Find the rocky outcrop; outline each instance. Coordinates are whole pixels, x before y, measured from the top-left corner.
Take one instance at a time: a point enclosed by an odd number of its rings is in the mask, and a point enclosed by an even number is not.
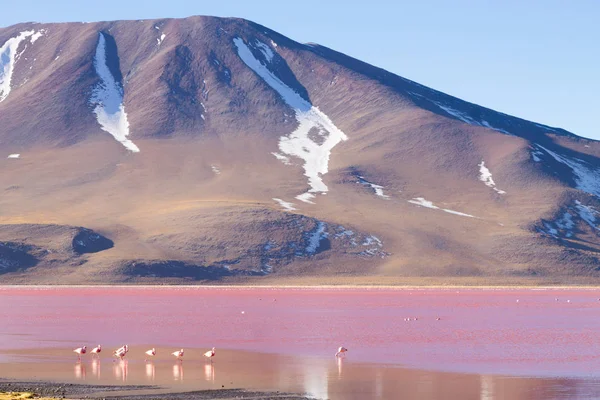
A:
[[[114,245],[113,241],[89,229],[81,228],[79,232],[74,237],[72,241],[72,247],[74,252],[78,254],[91,253],[95,253],[112,248]]]
[[[0,274],[17,271],[35,266],[38,262],[37,258],[29,253],[33,247],[17,243],[7,242],[0,242]]]
[[[127,264],[122,271],[124,275],[128,276],[158,278],[186,278],[194,280],[218,280],[225,277],[240,276],[261,276],[266,275],[267,271],[253,271],[231,268],[231,266],[225,263],[219,263],[215,265],[204,266],[200,265],[195,265],[179,261],[169,260],[156,260],[152,261],[137,261]]]

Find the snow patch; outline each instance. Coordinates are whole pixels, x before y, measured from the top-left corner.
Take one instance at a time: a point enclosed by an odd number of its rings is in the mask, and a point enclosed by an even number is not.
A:
[[[384,187],[380,185],[375,184],[368,181],[361,176],[358,176],[358,182],[363,185],[371,187],[374,191],[376,195],[384,199],[390,199],[390,195],[385,195],[383,191]]]
[[[33,44],[40,38],[46,34],[48,32],[44,29],[43,29],[39,31],[34,33],[32,36],[31,34],[30,43]]]
[[[261,52],[264,55],[267,62],[270,63],[272,62],[274,55],[274,54],[270,47],[264,43],[256,39],[255,44],[256,46]]]
[[[566,236],[568,237],[572,236],[572,232],[570,232],[575,226],[572,215],[567,211],[557,220],[555,222],[558,228],[567,231]]]
[[[211,90],[207,88],[206,80],[203,79],[203,85],[201,91],[202,89],[202,97],[206,100],[208,100],[208,96],[210,91]],[[203,107],[204,109],[204,105],[202,103]]]
[[[270,153],[273,154],[277,159],[281,161],[285,164],[287,165],[291,165],[290,159],[286,156],[279,153],[274,152]]]
[[[93,88],[90,103],[95,106],[94,111],[101,129],[109,133],[126,148],[133,152],[140,152],[139,148],[130,140],[126,138],[129,134],[129,123],[125,111],[123,101],[123,89],[120,83],[116,82],[106,62],[106,41],[103,33],[99,33],[99,38],[94,60],[94,67],[101,81]]]
[[[273,271],[273,267],[272,266],[268,264],[264,264],[261,269],[262,272],[266,274],[268,274],[272,272]]]
[[[277,203],[287,211],[292,211],[296,210],[293,203],[287,202],[281,199],[277,198],[273,198]]]
[[[472,215],[471,215],[464,213],[453,210],[447,209],[440,209],[443,211],[452,214],[460,216],[468,217],[472,218],[476,218]]]
[[[314,254],[319,247],[321,240],[326,239],[328,235],[325,231],[327,225],[323,222],[319,221],[315,229],[311,234],[308,241],[308,244],[305,250],[307,254]]]
[[[17,54],[17,51],[22,41],[36,34],[37,33],[32,30],[20,32],[16,37],[7,40],[0,48],[0,102],[4,101],[11,91],[11,81],[16,62],[17,62],[24,50]]]
[[[364,246],[369,246],[373,244],[375,244],[379,247],[382,247],[383,245],[380,239],[373,235],[371,235],[366,237],[362,244]]]
[[[270,41],[272,46],[275,48],[279,47],[278,46],[277,43],[272,40]]]
[[[574,175],[575,178],[576,188],[593,195],[600,197],[600,175],[597,170],[595,170],[593,166],[582,160],[578,159],[572,159],[554,152],[536,143],[537,147],[545,152],[559,162],[569,167]]]
[[[305,193],[304,193],[295,197],[297,199],[306,203],[312,204],[316,204],[310,200],[315,197],[315,195],[311,193],[307,192]]]
[[[497,188],[494,181],[493,180],[492,175],[489,169],[485,166],[485,162],[482,160],[483,161],[479,164],[479,168],[480,174],[479,179],[487,186],[491,188],[500,194],[505,194],[506,192]]]
[[[512,135],[511,133],[503,129],[495,127],[491,125],[485,120],[478,121],[469,116],[467,113],[462,112],[442,103],[435,101],[431,100],[435,105],[447,113],[468,124],[488,128],[505,134]]]
[[[534,148],[533,147],[530,153],[532,158],[535,162],[540,162],[542,161],[541,157],[545,154],[544,153]]]
[[[413,198],[412,200],[408,200],[408,202],[416,205],[432,209],[440,210],[451,214],[472,218],[477,218],[472,215],[456,211],[450,209],[446,209],[435,206],[433,202],[427,200],[421,197],[417,197],[419,198]]]
[[[546,230],[546,231],[543,232],[553,237],[558,238],[558,234],[559,234],[558,230],[552,227],[552,225],[546,222],[543,223],[543,224]]]
[[[11,154],[6,158],[11,159],[16,159],[20,158],[20,154]]]
[[[214,173],[218,175],[219,174],[221,173],[220,169],[214,165],[211,165],[211,168]]]
[[[569,208],[565,211],[554,221],[548,221],[542,220],[543,228],[538,228],[539,232],[557,239],[562,237],[569,238],[573,237],[575,233],[574,230],[577,220],[581,220],[595,230],[600,230],[597,226],[599,212],[590,206],[583,205],[580,201],[576,200],[574,206]]]
[[[335,238],[340,238],[345,236],[350,237],[354,236],[354,232],[343,227],[344,226],[340,226],[338,227],[338,231],[335,235]]]
[[[575,201],[576,205],[575,206],[581,219],[585,221],[588,225],[594,229],[599,230],[599,229],[596,225],[596,216],[599,213],[595,209],[589,206],[584,205],[577,200]]]
[[[160,46],[166,37],[166,34],[162,33],[160,37],[158,38],[157,39],[157,46]]]
[[[296,130],[289,135],[280,137],[279,148],[283,154],[297,157],[303,160],[305,175],[311,188],[308,193],[328,192],[328,188],[320,177],[328,172],[328,164],[332,149],[340,142],[347,140],[347,136],[339,129],[335,125],[330,118],[288,86],[255,57],[248,46],[239,38],[232,39],[238,50],[238,54],[242,61],[258,75],[281,96],[285,103],[294,109],[298,126]],[[314,142],[309,136],[309,132],[314,128],[328,132],[321,144]]]
[[[363,256],[373,256],[380,255],[382,259],[388,254],[379,250],[384,246],[380,239],[373,235],[370,235],[365,237],[365,238],[361,245],[368,248],[358,253]]]
[[[511,133],[505,130],[491,126],[487,121],[483,120],[482,120],[480,124],[482,126],[505,134],[512,135]]]
[[[420,198],[415,198],[411,200],[408,200],[408,202],[414,204],[428,208],[435,209],[439,209],[439,207],[435,206],[433,203],[433,202],[423,199],[425,198],[418,197]]]
[[[470,125],[480,125],[479,123],[466,114],[452,108],[439,102],[433,101],[432,101],[434,104],[447,113]]]

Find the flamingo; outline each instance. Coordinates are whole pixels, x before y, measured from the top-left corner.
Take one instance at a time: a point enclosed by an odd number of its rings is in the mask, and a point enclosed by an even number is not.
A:
[[[339,357],[343,355],[348,351],[348,349],[342,346],[343,347],[339,347],[337,353],[336,351],[335,357]]]
[[[101,345],[96,346],[98,347],[93,348],[91,352],[93,357],[95,354],[97,358],[98,357],[99,357],[98,355],[101,351]]]
[[[78,359],[80,362],[81,358],[81,355],[86,354],[87,348],[86,346],[82,346],[82,347],[72,350],[78,355]]]
[[[215,350],[214,346],[211,350],[204,353],[204,356],[211,360],[212,363],[212,359],[215,355]]]
[[[145,353],[146,355],[151,357],[155,356],[156,353],[155,348],[150,349],[152,350],[147,350]],[[148,359],[144,360],[147,361],[147,360]]]
[[[177,359],[181,361],[183,356],[184,356],[184,349],[181,349],[181,350],[173,352],[172,355],[176,357],[177,357]]]
[[[120,348],[116,350],[115,349],[114,356],[118,357],[122,360],[127,353],[128,351],[128,347],[129,346],[125,345]]]

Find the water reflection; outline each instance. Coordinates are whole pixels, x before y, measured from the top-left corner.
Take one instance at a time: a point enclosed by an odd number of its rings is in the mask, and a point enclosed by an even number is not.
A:
[[[205,364],[204,366],[204,370],[205,380],[210,382],[214,382],[215,378],[215,373],[213,364],[212,363],[210,364]]]
[[[85,365],[80,362],[79,362],[75,364],[74,369],[74,374],[76,379],[85,379],[86,377],[86,369]]]
[[[128,360],[109,362],[101,378],[101,360],[88,359],[76,364],[57,357],[55,362],[44,361],[50,358],[44,358],[39,362],[0,362],[0,374],[3,378],[18,379],[17,370],[21,379],[25,376],[23,371],[42,380],[59,380],[81,381],[86,379],[86,368],[90,368],[91,380],[105,384],[117,385],[124,383],[136,385],[149,384],[179,390],[204,390],[222,386],[247,388],[251,390],[275,390],[292,393],[305,393],[311,397],[338,400],[400,399],[405,400],[471,399],[488,400],[502,399],[533,400],[600,399],[600,381],[592,379],[511,377],[494,375],[464,374],[418,370],[382,364],[365,364],[350,356],[345,358],[288,356],[223,350],[219,355],[218,363],[204,362],[199,351],[185,363],[188,376],[184,383],[184,363],[168,361],[143,362],[142,356]],[[216,381],[216,367],[218,367],[220,381]]]
[[[329,398],[328,393],[328,375],[327,366],[322,363],[317,363],[306,360],[304,363],[304,390],[309,396],[319,398]]]
[[[173,379],[177,381],[183,381],[184,375],[183,366],[184,365],[180,362],[173,365]]]
[[[483,375],[480,378],[480,400],[493,400],[494,398],[494,382],[492,377]]]
[[[378,399],[382,398],[383,392],[383,376],[381,371],[377,371],[375,378],[375,397]]]
[[[119,360],[114,362],[113,367],[113,373],[115,377],[116,380],[120,380],[124,382],[128,381],[127,380],[128,372],[128,364],[127,360]]]
[[[342,374],[344,359],[344,357],[336,357],[336,361],[338,372],[338,379],[340,379],[342,378]]]
[[[148,380],[153,381],[155,380],[155,366],[153,362],[150,362],[145,365],[146,376]]]
[[[96,358],[92,360],[92,375],[98,379],[99,381],[101,377],[101,370],[100,359],[98,358]]]

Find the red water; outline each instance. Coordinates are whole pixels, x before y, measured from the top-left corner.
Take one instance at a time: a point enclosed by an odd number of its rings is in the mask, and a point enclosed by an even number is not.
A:
[[[590,290],[458,290],[319,289],[175,288],[9,288],[0,288],[0,349],[92,346],[100,342],[108,349],[126,343],[130,345],[149,344],[177,347],[211,347],[266,352],[299,356],[331,357],[339,345],[347,346],[349,359],[429,370],[514,375],[564,377],[600,377],[600,293]]]

